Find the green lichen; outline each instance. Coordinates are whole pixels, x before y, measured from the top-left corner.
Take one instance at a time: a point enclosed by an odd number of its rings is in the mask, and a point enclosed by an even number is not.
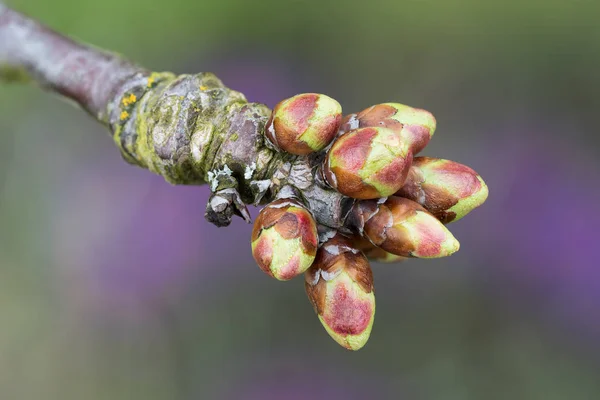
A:
[[[209,171],[229,165],[237,172],[235,176],[243,180],[243,169],[247,160],[238,159],[238,155],[229,154],[233,142],[244,148],[243,153],[250,157],[261,151],[257,143],[241,143],[241,135],[247,133],[237,131],[232,125],[240,122],[236,117],[248,103],[241,93],[226,88],[217,77],[209,73],[176,76],[170,73],[152,73],[113,100],[109,113],[115,142],[126,160],[160,175],[173,184],[199,184],[207,181]],[[256,129],[262,135],[263,119],[267,118],[260,105],[248,105],[250,111],[257,114]]]

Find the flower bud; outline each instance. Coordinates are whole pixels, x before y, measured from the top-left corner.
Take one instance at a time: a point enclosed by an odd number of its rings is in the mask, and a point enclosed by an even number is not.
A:
[[[373,246],[372,248],[364,250],[363,252],[368,259],[377,262],[389,264],[392,263],[399,263],[407,260],[407,257],[400,256],[387,252],[379,247]]]
[[[290,199],[280,199],[272,202],[262,209],[255,221],[252,233],[252,254],[261,269],[270,276],[283,281],[291,279],[307,270],[315,258],[318,241],[316,223],[309,211],[296,200]]]
[[[396,194],[419,203],[443,223],[447,223],[458,220],[482,204],[488,198],[488,188],[482,178],[472,169],[459,163],[448,160],[425,157],[418,157],[414,159],[406,181],[404,185]]]
[[[436,128],[436,121],[433,115],[428,111],[412,107],[397,103],[385,103],[370,107],[357,114],[351,114],[344,119],[341,129],[342,132],[364,127],[384,127],[395,130],[401,133],[403,143],[408,146],[413,154],[419,153],[426,146],[433,135]]]
[[[408,199],[392,196],[382,203],[374,200],[358,202],[354,207],[352,215],[352,223],[359,231],[365,237],[373,244],[390,253],[404,257],[435,258],[451,255],[459,249],[459,243],[444,225],[417,203]]]
[[[305,273],[305,288],[308,296],[321,322],[331,337],[342,346],[351,350],[357,350],[363,347],[368,340],[373,325],[375,310],[375,300],[373,286],[373,276],[367,259],[361,252],[353,248],[350,241],[338,234],[333,238],[324,243],[317,253],[315,261],[311,268]]]
[[[352,242],[353,246],[363,252],[363,253],[369,260],[384,263],[398,263],[406,260],[409,258],[396,255],[388,252],[374,245],[366,239],[360,236],[361,235],[357,235],[352,238]]]
[[[328,184],[344,195],[358,199],[372,199],[390,196],[402,187],[409,171],[412,160],[412,153],[402,145],[401,136],[397,131],[379,127],[370,127],[351,131],[339,137],[328,151],[323,166],[323,173]]]
[[[269,141],[277,148],[296,155],[304,155],[324,149],[334,138],[341,123],[342,111],[340,104],[335,100],[323,94],[306,93],[294,96],[279,103],[274,108],[270,119],[266,126],[265,134]]]

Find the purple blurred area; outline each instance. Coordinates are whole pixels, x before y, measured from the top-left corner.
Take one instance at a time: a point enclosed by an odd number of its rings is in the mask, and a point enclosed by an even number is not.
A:
[[[490,188],[489,200],[465,219],[449,226],[461,243],[461,251],[447,259],[410,261],[399,265],[374,265],[377,315],[370,343],[356,354],[343,350],[326,335],[305,296],[302,279],[281,283],[268,278],[255,264],[250,253],[250,226],[239,220],[221,230],[203,220],[208,187],[177,187],[122,160],[105,129],[77,109],[34,87],[0,86],[0,399],[8,399],[433,399],[594,399],[600,397],[600,264],[595,253],[600,237],[600,165],[596,119],[599,101],[600,31],[595,20],[600,8],[593,2],[511,1],[495,4],[472,0],[395,3],[387,1],[361,2],[200,2],[182,0],[151,6],[140,2],[81,2],[22,0],[11,4],[75,37],[121,52],[157,70],[214,71],[227,85],[268,106],[299,92],[320,91],[338,99],[348,113],[378,102],[397,101],[433,111],[439,127],[424,155],[453,159],[478,170]]]

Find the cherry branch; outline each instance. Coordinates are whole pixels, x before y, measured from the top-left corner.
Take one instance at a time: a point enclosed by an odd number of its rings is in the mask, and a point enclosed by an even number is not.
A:
[[[352,201],[315,180],[314,173],[317,157],[297,157],[268,147],[263,137],[264,129],[271,112],[265,105],[247,102],[243,94],[229,89],[215,76],[209,73],[177,76],[171,73],[153,73],[115,54],[71,40],[34,20],[0,4],[0,77],[6,80],[27,77],[46,89],[71,99],[111,130],[115,143],[126,161],[161,175],[172,184],[210,184],[213,195],[207,205],[207,219],[219,226],[229,225],[233,214],[251,221],[245,204],[261,204],[275,199],[283,187],[287,187],[310,207],[319,223],[333,228],[342,227]]]
[[[228,88],[212,73],[174,75],[168,72],[151,72],[117,55],[78,43],[0,4],[0,80],[33,80],[43,87],[72,100],[109,129],[116,145],[126,161],[161,175],[172,184],[209,184],[212,193],[206,208],[206,218],[218,226],[227,226],[235,214],[250,222],[247,204],[267,204],[255,220],[251,243],[253,256],[265,273],[279,280],[288,280],[304,273],[307,294],[327,332],[344,347],[355,350],[366,344],[372,327],[375,309],[373,276],[367,259],[396,263],[408,257],[433,258],[448,256],[459,250],[459,243],[445,225],[463,217],[486,200],[488,189],[481,177],[467,166],[447,160],[416,156],[428,143],[436,129],[436,119],[427,111],[396,103],[378,104],[343,119],[340,103],[326,96],[312,93],[298,95],[280,102],[272,111],[262,104],[248,102],[242,94]]]

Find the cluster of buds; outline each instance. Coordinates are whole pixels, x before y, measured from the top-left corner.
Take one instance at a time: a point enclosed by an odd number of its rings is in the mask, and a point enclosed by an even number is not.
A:
[[[430,112],[395,103],[379,104],[341,119],[341,108],[336,101],[324,95],[304,94],[283,101],[276,106],[267,126],[265,134],[269,142],[278,150],[300,155],[323,151],[322,156],[312,158],[318,164],[315,173],[320,175],[319,183],[356,200],[345,221],[343,233],[318,224],[309,211],[299,200],[280,199],[266,206],[256,220],[252,236],[253,255],[261,268],[268,274],[280,280],[288,280],[304,271],[306,292],[322,324],[333,339],[347,349],[356,350],[365,345],[371,332],[375,311],[373,276],[368,260],[387,263],[396,263],[412,258],[437,258],[451,255],[459,249],[459,243],[445,225],[463,217],[486,200],[489,191],[481,177],[469,167],[447,160],[415,156],[426,147],[436,128],[436,121]],[[317,225],[323,242],[318,246]]]

